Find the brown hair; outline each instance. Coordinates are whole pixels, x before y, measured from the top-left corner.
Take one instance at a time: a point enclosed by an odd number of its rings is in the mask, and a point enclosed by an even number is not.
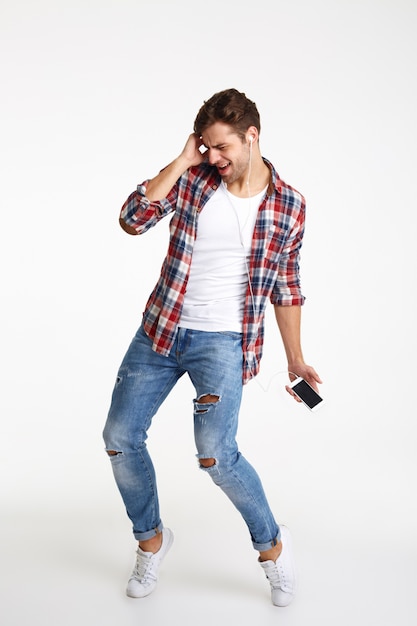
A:
[[[248,99],[245,94],[235,89],[228,89],[215,94],[202,105],[194,121],[194,132],[200,136],[210,126],[217,122],[221,122],[232,127],[239,136],[243,139],[246,131],[251,126],[255,126],[260,133],[260,117],[255,103]]]

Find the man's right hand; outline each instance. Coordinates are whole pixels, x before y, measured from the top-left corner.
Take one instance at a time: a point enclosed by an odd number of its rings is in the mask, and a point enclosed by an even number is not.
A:
[[[207,159],[204,155],[200,150],[201,146],[203,146],[203,141],[201,137],[194,133],[192,133],[188,138],[180,157],[184,159],[189,163],[189,167],[199,165]]]
[[[186,143],[180,155],[166,167],[160,171],[158,175],[148,182],[146,196],[151,201],[159,201],[167,196],[169,192],[181,175],[192,166],[200,165],[206,158],[198,149],[204,144],[201,138],[193,132],[188,138]]]

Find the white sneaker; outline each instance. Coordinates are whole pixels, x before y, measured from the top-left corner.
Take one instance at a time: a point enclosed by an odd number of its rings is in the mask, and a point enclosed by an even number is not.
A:
[[[147,596],[155,589],[157,582],[157,576],[159,567],[163,559],[169,550],[173,542],[173,532],[168,528],[163,528],[162,533],[162,543],[158,553],[145,552],[138,546],[136,564],[127,585],[126,593],[129,597],[136,598],[141,598]]]
[[[291,536],[288,528],[280,525],[282,546],[282,551],[276,562],[271,561],[259,562],[266,576],[270,583],[272,603],[277,606],[282,607],[288,606],[293,599],[296,586],[296,576],[292,548]]]

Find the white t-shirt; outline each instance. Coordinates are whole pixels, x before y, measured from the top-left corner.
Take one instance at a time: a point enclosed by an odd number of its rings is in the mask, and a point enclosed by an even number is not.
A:
[[[243,309],[248,280],[248,270],[253,232],[259,207],[267,187],[255,196],[248,198],[240,198],[232,195],[222,183],[207,203],[199,216],[191,266],[183,308],[179,326],[198,330],[213,331],[242,331]]]

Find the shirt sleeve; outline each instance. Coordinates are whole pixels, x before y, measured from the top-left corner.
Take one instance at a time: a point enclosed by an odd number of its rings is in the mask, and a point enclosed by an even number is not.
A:
[[[129,195],[122,207],[120,213],[120,217],[126,224],[134,229],[138,234],[142,234],[154,226],[164,217],[173,211],[175,207],[174,202],[176,195],[173,189],[170,191],[170,197],[156,202],[151,202],[146,196],[146,191],[149,180],[145,180],[144,182],[137,186],[137,189]]]
[[[274,305],[293,306],[299,306],[304,304],[305,298],[301,291],[300,272],[300,251],[302,244],[304,234],[305,218],[305,199],[300,195],[301,200],[299,209],[293,213],[294,222],[285,245],[280,255],[277,279],[271,294],[271,301]]]

